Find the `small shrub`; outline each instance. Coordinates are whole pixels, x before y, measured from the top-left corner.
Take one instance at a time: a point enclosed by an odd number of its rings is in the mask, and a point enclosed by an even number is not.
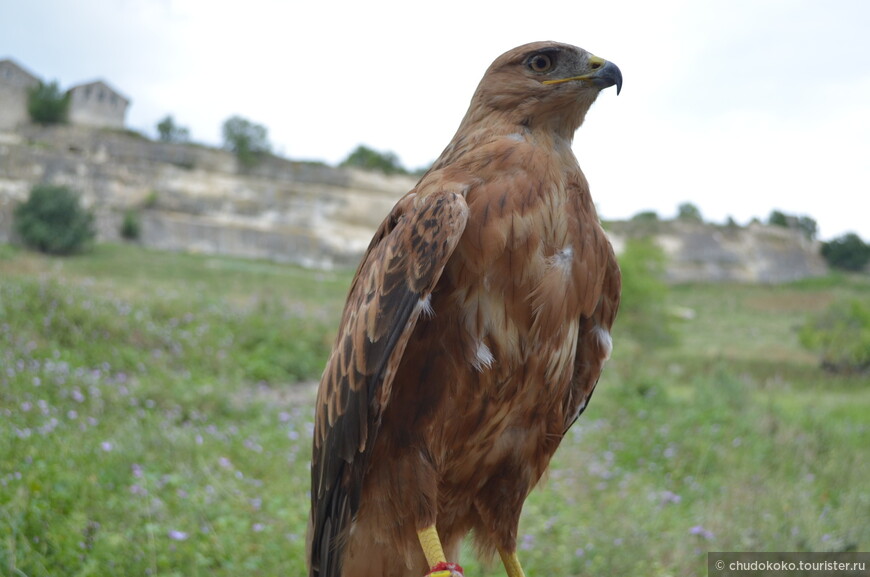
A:
[[[120,229],[120,234],[125,240],[134,241],[139,240],[141,233],[141,226],[138,214],[132,210],[125,211]]]
[[[240,116],[233,116],[224,122],[222,129],[225,148],[235,153],[238,161],[242,168],[249,169],[257,165],[272,149],[268,139],[268,131],[266,127],[252,122]]]
[[[158,137],[161,142],[188,142],[190,139],[190,133],[188,128],[176,124],[172,116],[168,115],[156,125],[158,132]]]
[[[663,280],[664,274],[665,256],[662,250],[649,239],[633,239],[628,241],[625,249],[618,259],[622,275],[622,295],[619,313],[616,322],[616,330],[623,331],[636,342],[649,346],[664,346],[676,343],[676,334],[673,324],[673,318],[668,309],[668,287]]]
[[[697,222],[703,222],[703,218],[700,209],[694,203],[686,202],[679,205],[677,218],[682,221]]]
[[[833,372],[865,372],[870,370],[870,305],[857,300],[835,302],[825,311],[806,322],[801,329],[799,336],[801,344],[809,349],[820,353],[822,366]]]
[[[794,227],[798,230],[809,240],[813,240],[816,238],[818,231],[818,225],[815,219],[808,216],[797,216]]]
[[[789,224],[787,216],[782,212],[778,210],[773,210],[770,214],[768,218],[768,224],[772,226],[778,226],[788,228]]]
[[[816,221],[812,218],[808,216],[799,216],[786,214],[778,210],[773,210],[768,218],[768,225],[775,226],[796,230],[800,232],[809,240],[813,240],[816,236],[818,231],[818,226]]]
[[[37,185],[32,189],[27,201],[17,207],[14,212],[14,227],[16,232],[27,246],[49,254],[65,255],[81,251],[96,236],[93,214],[82,207],[77,195],[65,186]]]
[[[654,211],[644,211],[636,214],[629,219],[629,236],[636,238],[643,238],[652,236],[658,233],[661,229],[661,221],[658,214]]]
[[[159,195],[156,190],[152,190],[147,194],[141,206],[145,209],[153,209],[157,208],[159,200]]]
[[[650,223],[648,222],[656,223],[660,220],[657,212],[651,210],[649,211],[643,211],[638,213],[631,217],[631,221],[633,222]]]
[[[377,171],[387,174],[408,174],[408,172],[401,164],[395,153],[391,152],[380,152],[372,149],[364,145],[360,145],[339,165],[342,167],[354,167],[372,171]]]
[[[823,244],[821,248],[821,253],[831,267],[852,271],[860,271],[864,269],[870,261],[870,245],[866,244],[856,233],[848,233]]]
[[[67,119],[69,106],[69,94],[61,91],[56,81],[48,84],[42,83],[29,91],[28,96],[28,111],[32,121],[41,124],[54,124],[65,123]]]

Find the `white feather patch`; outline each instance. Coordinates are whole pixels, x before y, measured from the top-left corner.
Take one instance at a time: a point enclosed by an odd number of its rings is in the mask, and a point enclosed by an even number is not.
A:
[[[599,326],[595,326],[592,331],[598,339],[605,353],[604,361],[610,358],[613,348],[613,343],[611,335],[607,330]]]
[[[570,272],[573,264],[573,247],[568,245],[548,259],[550,266],[560,269],[564,273],[566,274]]]
[[[478,345],[475,355],[475,359],[472,364],[478,372],[482,372],[486,369],[490,369],[495,360],[493,354],[487,345],[481,341]]]
[[[433,318],[435,314],[431,302],[431,293],[426,295],[418,301],[416,306],[420,311],[420,316],[425,319],[429,319]]]

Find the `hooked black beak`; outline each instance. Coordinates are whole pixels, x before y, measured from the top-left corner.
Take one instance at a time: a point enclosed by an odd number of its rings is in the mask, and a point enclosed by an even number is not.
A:
[[[615,85],[618,94],[620,93],[622,84],[622,75],[620,70],[614,63],[605,60],[602,65],[598,68],[589,76],[595,85],[602,89]]]

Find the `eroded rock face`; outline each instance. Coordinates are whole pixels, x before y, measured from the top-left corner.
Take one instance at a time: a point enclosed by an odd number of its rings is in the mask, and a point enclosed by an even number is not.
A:
[[[137,210],[142,226],[141,243],[155,248],[256,257],[320,267],[353,266],[367,246],[372,233],[397,199],[415,184],[414,178],[339,169],[319,164],[268,158],[251,170],[239,171],[232,153],[193,145],[153,142],[127,133],[68,127],[32,127],[0,136],[0,241],[10,238],[12,205],[24,199],[32,185],[41,182],[66,185],[82,194],[83,201],[96,212],[99,239],[117,240],[124,211]]]
[[[675,220],[658,223],[656,230],[649,235],[664,251],[667,257],[666,276],[669,282],[722,282],[779,283],[827,274],[827,266],[819,251],[819,242],[806,239],[799,231],[773,226],[753,224],[746,227],[732,227]],[[609,234],[618,251],[633,234],[628,222],[613,227]]]
[[[10,240],[13,205],[25,199],[32,185],[43,182],[68,186],[82,194],[84,203],[95,210],[100,240],[118,240],[124,211],[135,210],[141,222],[141,243],[153,248],[268,259],[321,268],[355,266],[373,233],[398,198],[414,186],[415,178],[343,169],[270,157],[249,171],[240,170],[232,153],[190,144],[153,142],[131,133],[72,127],[28,127],[13,133],[0,133],[0,242]],[[777,283],[826,273],[817,245],[791,230],[767,226],[723,227],[699,223],[676,221],[659,223],[651,236],[668,253],[667,276],[672,282],[721,281]],[[632,233],[629,223],[614,223],[609,233],[618,250]]]

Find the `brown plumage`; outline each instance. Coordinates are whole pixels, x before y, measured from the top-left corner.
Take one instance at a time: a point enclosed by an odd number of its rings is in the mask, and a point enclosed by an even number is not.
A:
[[[448,560],[456,562],[462,538],[471,530],[482,555],[500,552],[512,577],[523,574],[515,558],[517,527],[523,502],[544,472],[563,435],[586,406],[610,351],[610,331],[619,303],[620,275],[613,251],[599,223],[588,186],[569,145],[600,90],[622,82],[616,66],[573,46],[541,41],[516,48],[497,58],[487,71],[454,138],[416,187],[400,200],[376,232],[353,280],[333,351],[323,375],[318,393],[313,449],[309,560],[311,577],[420,577],[440,558],[440,552],[424,551],[417,532],[435,525]]]

